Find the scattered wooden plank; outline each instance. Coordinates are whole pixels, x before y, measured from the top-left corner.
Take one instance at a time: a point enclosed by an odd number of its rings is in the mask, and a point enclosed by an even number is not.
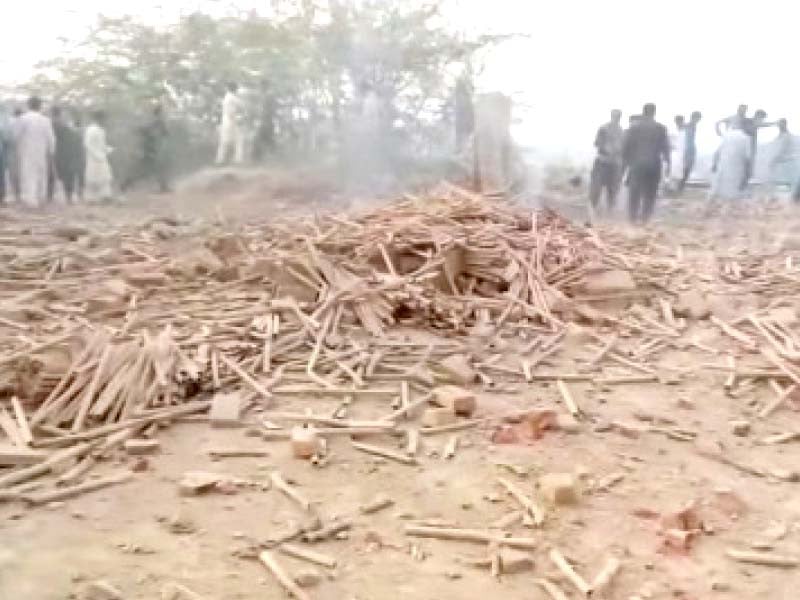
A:
[[[403,453],[397,452],[390,449],[353,441],[352,445],[354,448],[362,452],[376,456],[389,459],[402,464],[412,466],[417,464],[416,458]]]
[[[298,600],[311,600],[310,596],[298,586],[277,561],[271,552],[264,551],[259,554],[259,559],[275,577],[290,595]]]

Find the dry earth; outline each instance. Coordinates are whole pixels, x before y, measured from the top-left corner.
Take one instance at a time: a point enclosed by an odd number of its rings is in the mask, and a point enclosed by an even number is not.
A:
[[[352,516],[354,526],[339,538],[314,545],[313,549],[335,558],[337,567],[328,569],[275,553],[290,574],[315,569],[322,578],[306,592],[315,600],[548,598],[535,580],[544,576],[558,582],[569,598],[582,597],[547,557],[557,547],[590,582],[611,556],[623,564],[605,597],[614,599],[693,600],[795,599],[800,588],[800,569],[741,564],[726,557],[726,549],[773,549],[778,554],[800,557],[800,483],[775,478],[769,471],[798,472],[798,442],[765,445],[760,440],[775,433],[800,431],[797,413],[784,406],[766,419],[757,418],[758,409],[776,396],[762,380],[731,393],[723,386],[728,374],[707,364],[724,365],[728,353],[758,363],[706,321],[691,324],[688,334],[721,351],[716,356],[695,348],[673,349],[658,356],[657,366],[687,375],[677,383],[605,385],[582,382],[568,384],[584,416],[575,432],[547,431],[540,440],[515,444],[493,443],[500,417],[520,410],[564,408],[554,383],[505,383],[499,372],[495,389],[478,388],[478,418],[490,419],[476,428],[458,433],[459,447],[452,460],[441,457],[451,434],[425,436],[416,467],[360,454],[342,439],[331,440],[327,464],[319,466],[291,457],[287,443],[248,436],[245,428],[211,429],[205,422],[177,423],[157,434],[162,450],[146,459],[148,467],[129,483],[40,508],[0,502],[0,600],[60,600],[85,597],[86,585],[101,579],[116,587],[125,600],[160,598],[165,585],[178,582],[207,600],[281,599],[287,593],[257,559],[257,548],[309,519],[309,514],[277,490],[235,489],[189,497],[179,495],[178,482],[187,471],[208,471],[265,483],[276,469],[293,482],[323,519]],[[578,482],[579,500],[572,506],[546,506],[546,522],[540,529],[514,524],[507,531],[536,540],[533,569],[493,578],[487,569],[467,565],[465,559],[487,557],[482,544],[410,538],[403,534],[406,523],[428,521],[481,530],[520,506],[497,485],[498,476],[512,480],[532,498],[542,498],[534,483],[544,473],[572,473]],[[667,218],[649,231],[661,244],[695,255],[699,264],[748,249],[798,256],[800,219],[790,208],[780,207],[737,218],[701,220],[697,204],[687,201],[665,208]],[[105,222],[135,222],[155,212],[189,214],[200,219],[232,219],[247,219],[249,214],[326,209],[325,201],[236,197],[223,185],[219,191],[185,191],[170,197],[131,200],[125,207],[70,208],[66,216],[100,226]],[[703,525],[687,549],[668,545],[656,515],[676,512],[693,502]],[[577,334],[552,358],[548,371],[576,372],[597,350]],[[330,413],[337,400],[318,398],[278,398],[275,409]],[[387,400],[363,398],[350,405],[348,416],[362,421],[384,417],[390,409]],[[758,476],[701,456],[698,446],[720,443],[725,457],[767,472]],[[100,476],[131,467],[137,460],[122,453],[94,469]],[[267,450],[267,457],[212,459],[210,449]],[[395,502],[377,514],[362,515],[357,508],[381,493]],[[30,216],[9,210],[2,218],[59,222],[63,213]],[[641,234],[616,223],[599,229],[633,239]],[[386,436],[369,442],[401,449],[405,440]],[[696,434],[696,441],[680,441],[664,433],[678,429]],[[745,420],[751,425],[747,435],[735,435],[731,422]],[[749,293],[742,305],[758,302],[757,294]],[[402,332],[413,340],[423,333]]]

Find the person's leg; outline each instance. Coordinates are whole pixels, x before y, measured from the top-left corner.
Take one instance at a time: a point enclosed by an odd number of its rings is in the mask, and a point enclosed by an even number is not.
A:
[[[0,203],[4,203],[6,198],[6,161],[4,155],[0,154]]]
[[[690,152],[686,154],[684,161],[684,167],[683,176],[679,184],[678,189],[678,193],[683,193],[684,190],[693,170],[696,157],[694,153]]]
[[[601,165],[599,161],[595,161],[590,177],[589,196],[589,204],[588,208],[589,216],[589,222],[593,221],[602,191],[602,180]]]
[[[73,171],[65,170],[62,174],[62,178],[61,178],[65,196],[65,199],[68,204],[72,204],[75,187],[76,177],[76,173]]]
[[[617,197],[619,193],[621,178],[621,170],[619,165],[613,164],[609,166],[609,170],[607,188],[607,209],[609,214],[614,212],[616,207]]]
[[[240,165],[244,163],[245,145],[244,133],[241,128],[237,126],[234,135],[233,145],[234,149],[234,160],[235,164]]]
[[[651,219],[653,215],[660,182],[660,173],[657,169],[653,171],[649,171],[645,174],[642,191],[642,203],[643,203],[641,219],[643,223],[647,223]]]
[[[639,170],[632,170],[629,174],[629,221],[634,224],[638,222],[640,213],[640,209],[642,190],[641,174]]]
[[[216,159],[216,164],[220,165],[224,164],[227,160],[228,151],[230,143],[229,136],[227,131],[224,130],[220,132],[220,136],[219,141]]]

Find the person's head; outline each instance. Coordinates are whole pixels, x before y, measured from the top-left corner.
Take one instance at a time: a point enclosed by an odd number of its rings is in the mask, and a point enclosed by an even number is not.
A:
[[[755,123],[759,123],[764,121],[767,117],[767,113],[763,109],[759,109],[755,112],[754,117]]]
[[[102,110],[97,110],[92,112],[92,121],[100,125],[104,125],[106,121],[106,113]]]
[[[693,111],[690,118],[691,123],[695,124],[695,125],[700,122],[702,118],[702,114],[698,111]]]
[[[740,118],[744,118],[746,116],[748,108],[748,105],[744,104],[740,104],[737,110],[737,114]]]
[[[51,112],[51,117],[53,121],[60,121],[62,118],[62,111],[60,107],[58,106],[53,106],[50,112]]]
[[[40,111],[42,107],[42,99],[37,96],[31,96],[28,100],[27,105],[30,111]]]
[[[685,125],[685,117],[682,115],[676,115],[674,119],[675,124],[678,129],[682,129]]]
[[[237,93],[239,88],[238,83],[232,81],[227,84],[227,90],[232,93]]]
[[[361,96],[365,96],[374,90],[372,86],[369,82],[365,81],[361,81],[359,85],[359,91]]]
[[[152,111],[154,116],[158,118],[162,117],[163,115],[163,106],[160,104],[155,104],[153,107]]]
[[[621,120],[622,112],[622,111],[618,109],[615,109],[611,111],[611,122],[615,124],[619,124]]]
[[[643,118],[652,120],[655,116],[656,112],[656,108],[655,104],[651,103],[646,103],[643,108]]]
[[[12,113],[14,117],[19,117],[23,115],[24,114],[24,110],[22,107],[18,106],[13,109],[13,113]]]
[[[786,119],[782,118],[777,121],[777,126],[780,132],[784,133],[788,131],[788,123]]]
[[[642,121],[642,116],[640,115],[630,115],[629,118],[629,126],[633,126]]]

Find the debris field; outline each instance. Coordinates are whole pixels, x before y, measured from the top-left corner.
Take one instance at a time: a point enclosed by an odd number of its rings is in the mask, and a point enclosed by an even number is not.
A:
[[[553,212],[509,204],[444,183],[424,196],[409,196],[379,208],[256,224],[215,223],[166,218],[125,226],[54,224],[44,216],[5,220],[0,228],[0,531],[0,598],[249,598],[477,598],[492,594],[515,598],[723,598],[793,598],[800,580],[800,516],[797,412],[800,408],[800,247],[789,233],[769,236],[769,225],[737,235],[702,236],[698,227],[635,231],[609,225],[587,230]],[[48,556],[60,576],[42,580]]]

